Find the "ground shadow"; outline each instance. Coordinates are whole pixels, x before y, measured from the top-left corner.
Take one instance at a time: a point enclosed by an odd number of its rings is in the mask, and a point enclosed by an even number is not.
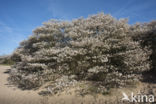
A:
[[[10,83],[9,79],[7,77],[7,83],[5,84],[3,84],[10,88],[11,86],[15,91],[15,86],[14,85]],[[7,70],[2,73],[7,74],[10,76],[11,69],[5,69]]]
[[[9,74],[11,70],[12,69],[8,69],[3,73],[5,74]]]
[[[143,74],[143,78],[142,82],[151,83],[156,84],[156,80],[155,71],[152,70],[150,71],[143,72],[142,76]]]

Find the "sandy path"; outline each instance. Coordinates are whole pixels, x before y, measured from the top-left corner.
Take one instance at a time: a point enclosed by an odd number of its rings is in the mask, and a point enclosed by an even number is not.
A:
[[[27,90],[23,91],[19,89],[18,89],[15,87],[8,85],[8,83],[7,78],[9,77],[8,73],[4,73],[9,69],[11,68],[8,66],[1,66],[0,64],[0,104],[40,104],[41,96],[39,96],[37,91],[31,91]]]

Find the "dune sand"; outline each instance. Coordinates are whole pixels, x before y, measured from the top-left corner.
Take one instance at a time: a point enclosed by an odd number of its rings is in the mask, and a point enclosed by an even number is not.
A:
[[[0,66],[0,104],[39,104],[41,97],[42,96],[39,96],[37,91],[33,91],[25,90],[24,91],[17,88],[13,86],[8,84],[7,77],[8,79],[9,75],[7,72],[10,68],[10,66]]]
[[[80,96],[76,96],[72,90],[72,89],[69,90],[73,93],[71,94],[63,93],[59,96],[48,96],[44,97],[39,95],[38,93],[44,89],[44,87],[38,90],[22,90],[12,85],[9,85],[7,79],[9,76],[10,75],[6,72],[10,69],[10,66],[4,66],[0,65],[0,104],[90,104],[94,102],[98,103],[94,100],[98,100],[92,96],[87,95],[87,96],[84,97]],[[128,88],[128,90],[126,89],[122,89],[116,90],[115,88],[112,94],[99,97],[97,98],[105,101],[111,101],[115,100],[116,96],[119,100],[120,98],[121,100],[122,96],[121,92],[123,91],[127,93],[132,91],[135,92],[139,91],[142,88],[139,86],[144,86],[143,85],[137,86],[137,88]],[[99,104],[103,104],[105,102],[99,102],[100,100],[99,101],[98,99]]]
[[[66,95],[65,93],[60,96],[53,96],[45,97],[41,96],[38,94],[41,90],[41,89],[33,91],[34,90],[22,90],[12,85],[9,85],[9,83],[7,79],[9,76],[10,75],[6,72],[10,69],[10,66],[4,66],[0,65],[0,104],[57,104],[55,103],[59,104],[63,104],[67,103],[70,104],[74,103],[75,104],[75,103],[80,104],[83,98],[81,97],[79,97],[71,95]],[[87,97],[84,98],[87,99]],[[90,100],[90,97],[89,98]]]
[[[9,81],[8,83],[7,79],[9,76],[10,75],[6,72],[10,69],[10,66],[4,66],[0,65],[0,104],[81,104],[82,102],[86,104],[86,103],[90,103],[94,101],[95,100],[93,96],[79,97],[73,94],[69,94],[63,93],[59,96],[45,96],[47,97],[40,96],[38,93],[43,89],[35,90],[22,90],[12,85],[9,85]],[[71,91],[72,93],[72,90]]]

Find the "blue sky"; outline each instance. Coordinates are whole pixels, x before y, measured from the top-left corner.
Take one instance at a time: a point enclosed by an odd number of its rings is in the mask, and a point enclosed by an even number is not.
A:
[[[118,18],[128,18],[129,20],[129,24],[133,24],[137,22],[148,22],[152,20],[156,20],[156,0],[0,0],[0,55],[9,54],[13,52],[13,50],[17,48],[19,44],[19,42],[25,39],[32,34],[32,30],[33,30],[37,27],[42,25],[42,23],[51,19],[71,20],[75,18],[82,17],[87,17],[88,15],[95,14],[100,12],[104,12],[106,14],[111,14],[113,17]]]

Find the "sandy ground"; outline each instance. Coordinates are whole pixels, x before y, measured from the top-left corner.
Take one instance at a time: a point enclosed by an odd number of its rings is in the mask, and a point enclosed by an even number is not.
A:
[[[12,85],[9,85],[7,79],[9,76],[10,75],[6,72],[10,69],[10,66],[4,66],[0,65],[0,104],[93,104],[93,102],[97,102],[96,100],[98,100],[98,103],[99,104],[104,104],[103,100],[104,102],[105,100],[109,101],[112,101],[116,99],[120,99],[124,96],[122,96],[122,92],[131,93],[133,90],[133,92],[137,92],[145,85],[143,84],[137,85],[137,88],[128,88],[116,89],[112,89],[111,93],[110,95],[100,96],[99,96],[95,99],[95,97],[93,96],[89,96],[89,95],[84,97],[75,95],[71,88],[70,91],[72,94],[63,93],[59,96],[48,96],[44,97],[39,95],[38,93],[42,90],[43,90],[42,88],[38,90],[32,91],[34,90],[22,90]],[[156,84],[154,84],[155,86],[156,89]],[[99,102],[102,101],[101,103]]]
[[[8,81],[7,80],[8,76],[9,78],[9,74],[7,72],[10,68],[10,66],[4,66],[0,65],[0,104],[73,104],[78,103],[76,104],[81,104],[82,100],[84,102],[88,102],[90,101],[91,103],[93,99],[94,101],[93,97],[90,97],[86,96],[85,98],[81,97],[78,97],[72,94],[73,95],[69,94],[63,93],[59,96],[51,96],[45,97],[41,96],[38,94],[41,90],[41,89],[33,91],[34,90],[22,90],[12,85],[9,85]],[[86,99],[87,101],[85,101]]]
[[[8,84],[7,77],[8,79],[9,75],[10,74],[6,73],[10,67],[8,66],[0,66],[0,104],[39,104],[41,97],[42,96],[39,96],[37,91],[32,91],[26,90],[28,91],[23,91],[13,86]]]
[[[34,90],[22,90],[12,85],[9,85],[7,79],[9,76],[10,75],[6,72],[10,69],[10,66],[4,66],[0,65],[0,104],[82,104],[83,101],[83,104],[95,102],[93,101],[97,100],[92,96],[87,96],[83,97],[74,95],[76,94],[69,94],[63,93],[59,96],[51,96],[45,97],[41,96],[38,94],[41,90],[42,89],[38,90],[32,91]],[[105,96],[105,99],[108,99],[109,97],[110,96]],[[71,93],[74,92],[71,88],[70,91]],[[103,97],[102,98],[103,100]]]

